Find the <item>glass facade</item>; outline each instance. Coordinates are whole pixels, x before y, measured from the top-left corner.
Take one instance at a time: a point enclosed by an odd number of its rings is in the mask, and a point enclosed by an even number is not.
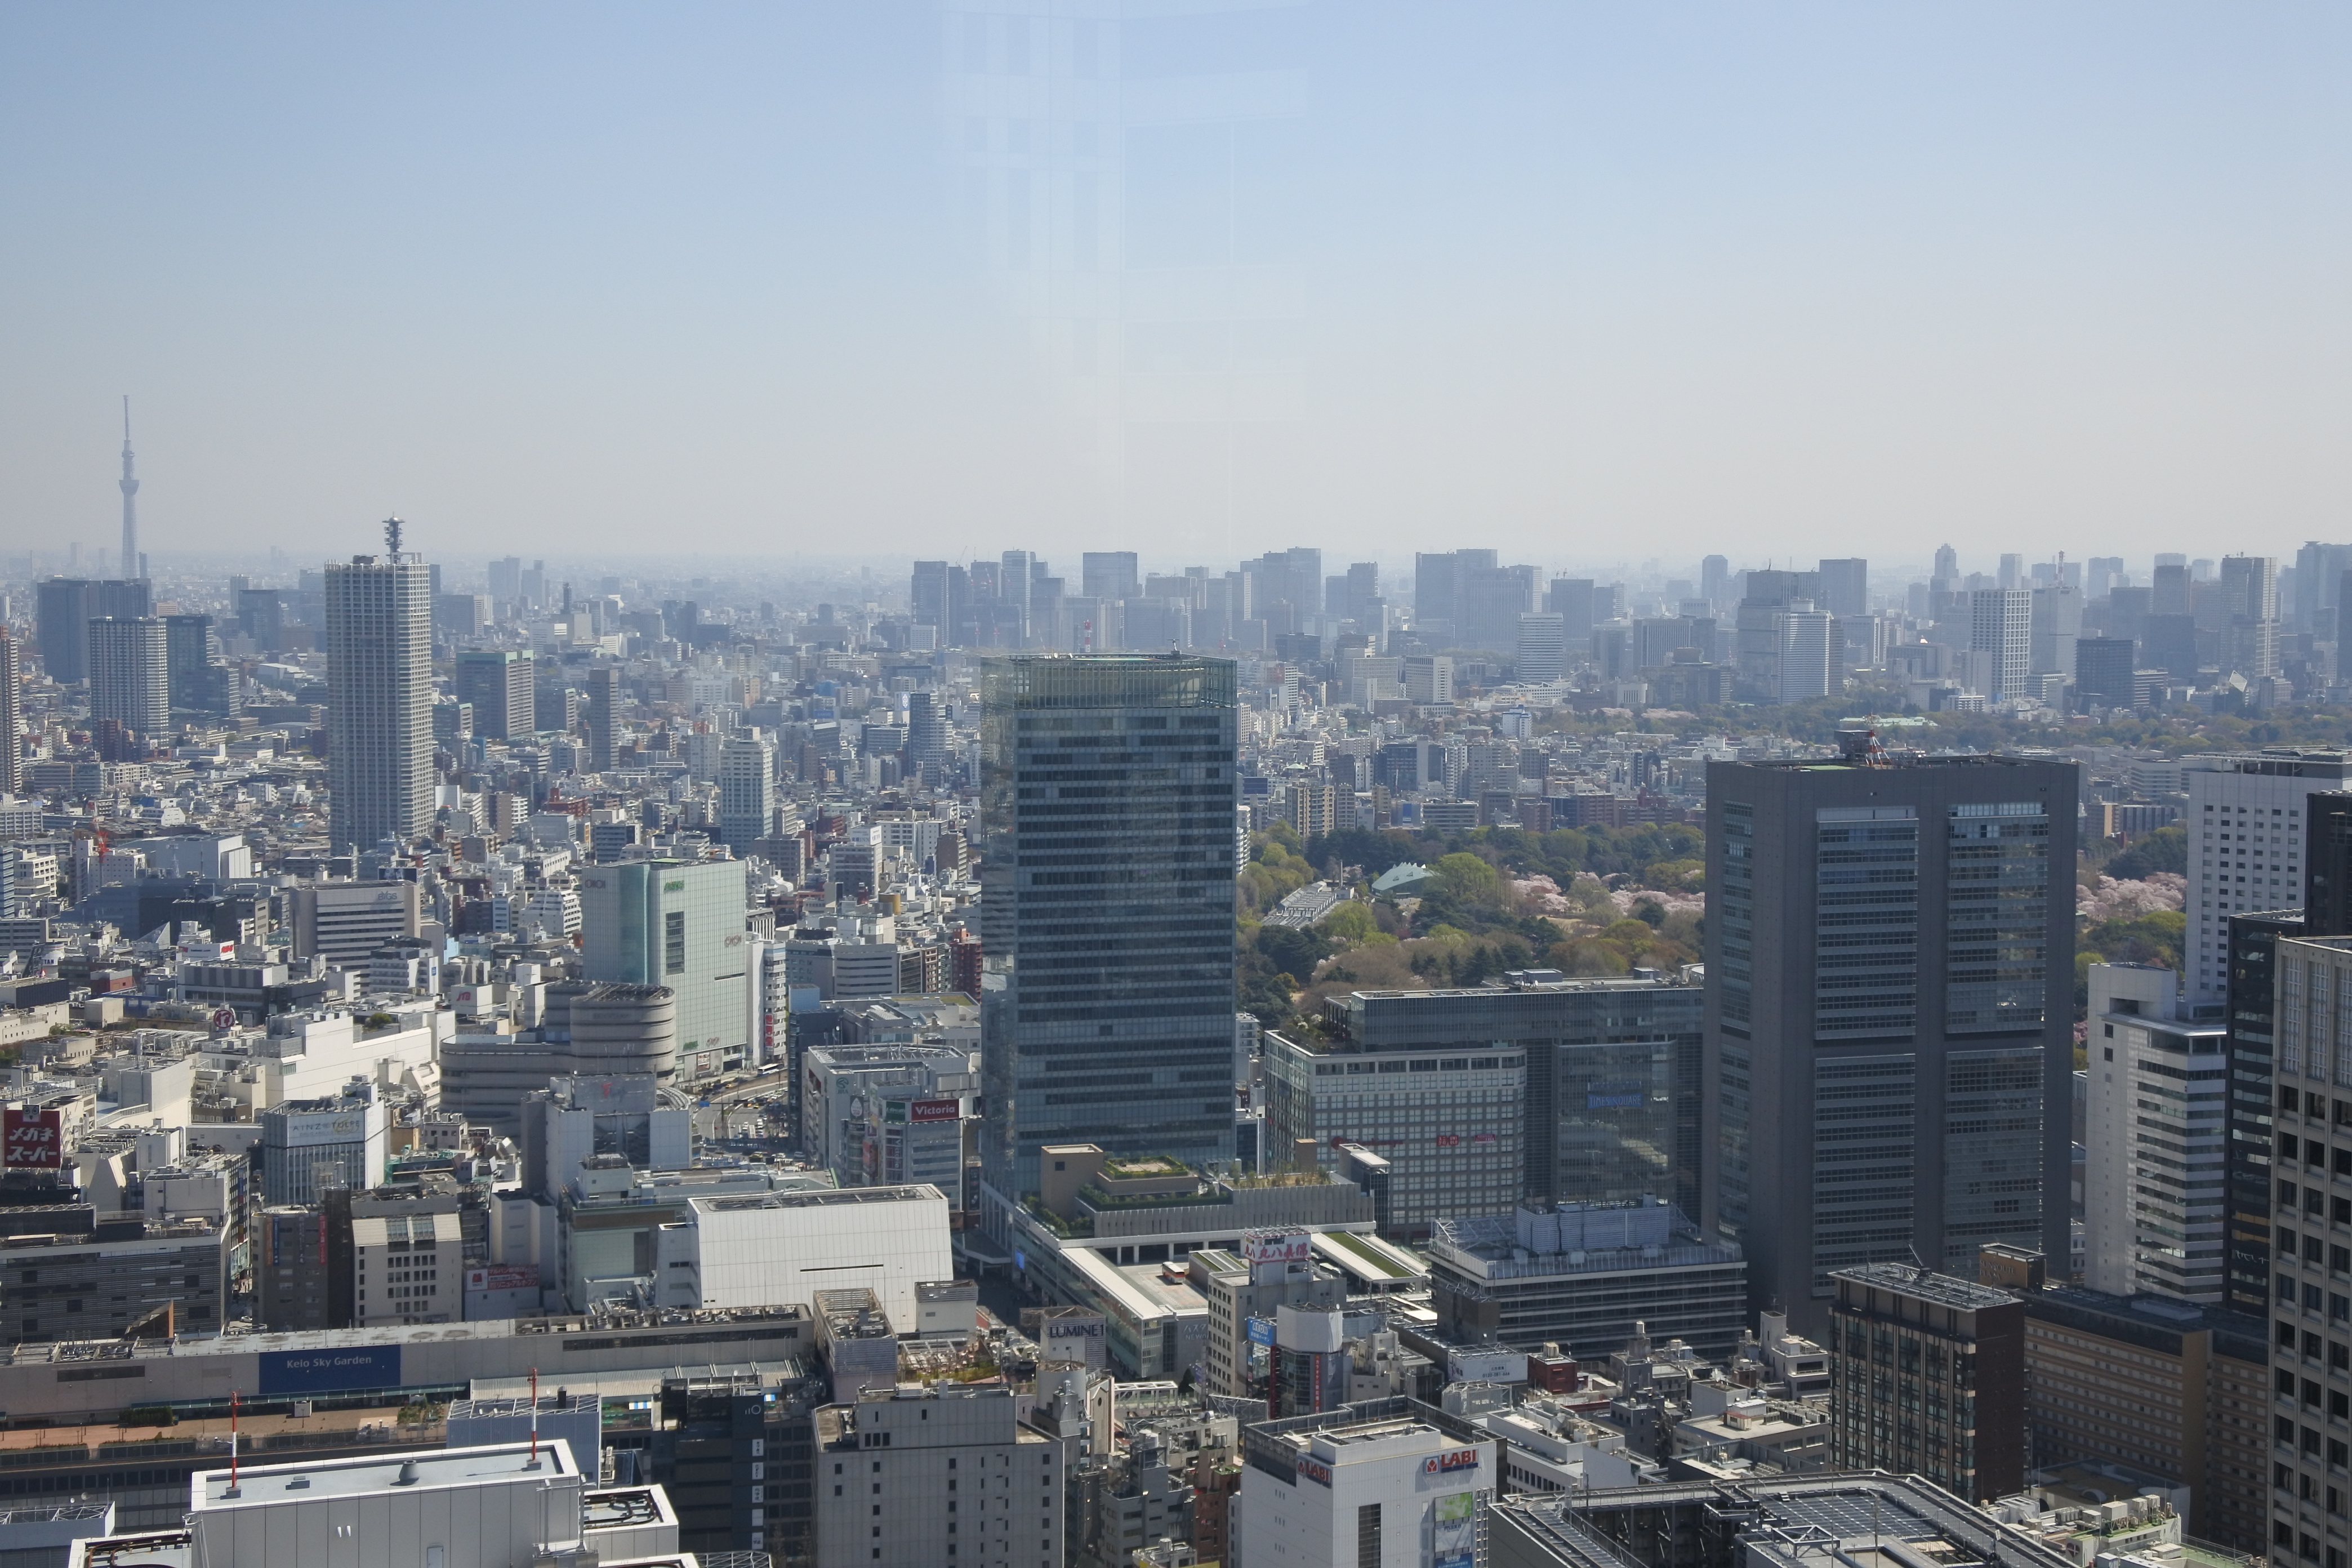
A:
[[[1722,857],[1720,887],[1714,900],[1721,929],[1708,974],[1718,993],[1724,1021],[1744,1026],[1751,1022],[1754,972],[1755,828],[1753,805],[1742,801],[1724,804],[1719,819]]]
[[[1914,1237],[1916,1192],[1916,1057],[1908,1054],[1826,1058],[1816,1064],[1812,1148],[1813,1233],[1811,1252],[1814,1287],[1826,1289],[1832,1269],[1906,1255]]]
[[[1815,1037],[1908,1037],[1914,1033],[1917,984],[1918,897],[1918,827],[1915,807],[1863,805],[1818,808],[1816,812]]]
[[[1322,1047],[1334,1056],[1428,1050],[1525,1049],[1524,1097],[1517,1104],[1524,1171],[1520,1195],[1544,1202],[1615,1202],[1656,1195],[1696,1212],[1701,1167],[1699,1100],[1705,994],[1700,985],[1643,978],[1548,980],[1512,976],[1503,984],[1420,992],[1358,992],[1330,1005],[1327,1024],[1347,1039]]]
[[[689,1079],[744,1065],[752,1027],[748,975],[751,943],[745,921],[745,862],[723,861],[642,861],[584,868],[579,879],[585,976],[592,980],[668,986],[676,994],[678,1071]]]
[[[1035,1189],[1039,1145],[1085,1140],[1117,1152],[1163,1153],[1193,1163],[1232,1158],[1234,1150],[1235,671],[1231,661],[1191,657],[1088,656],[992,658],[984,666],[982,750],[983,1056],[987,1092],[986,1178],[1002,1206]]]
[[[1952,805],[1948,811],[1946,1027],[1949,1033],[1982,1033],[2040,1027],[2042,1022],[2047,962],[2050,824],[2046,801]]]
[[[2029,1241],[2040,1232],[2043,1200],[2040,1159],[2042,1131],[2042,1049],[2035,1047],[2023,1049],[1953,1051],[1945,1060],[1944,1271],[1966,1278],[1975,1272],[1981,1243]]]

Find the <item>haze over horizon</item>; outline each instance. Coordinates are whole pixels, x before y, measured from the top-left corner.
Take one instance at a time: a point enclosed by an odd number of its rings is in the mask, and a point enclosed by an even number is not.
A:
[[[898,557],[1110,548],[1216,564],[1297,542],[1390,562],[1467,542],[1549,563],[1845,555],[1919,562],[1948,538],[1967,556],[2261,552],[2352,535],[2352,16],[2322,4],[1738,7],[1098,3],[854,5],[352,9],[17,5],[0,15],[1,552],[55,552],[114,537],[120,395],[132,395],[148,551],[363,552],[387,511],[473,552]]]

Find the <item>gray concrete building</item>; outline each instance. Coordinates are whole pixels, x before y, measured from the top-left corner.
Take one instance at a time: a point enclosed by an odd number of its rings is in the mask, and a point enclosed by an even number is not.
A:
[[[224,1322],[229,1245],[226,1229],[203,1218],[152,1226],[136,1219],[110,1219],[83,1234],[17,1235],[0,1239],[0,1292],[4,1292],[6,1332],[12,1341],[121,1341],[135,1327],[141,1338],[165,1341],[174,1334],[212,1333]]]
[[[458,652],[455,666],[455,685],[457,700],[472,704],[475,735],[481,739],[503,741],[528,740],[538,729],[535,706],[535,660],[530,652],[504,649],[468,649]]]
[[[1833,1269],[1910,1258],[1967,1278],[1983,1243],[2005,1242],[2068,1256],[2073,929],[2077,771],[2071,763],[2004,757],[1888,754],[1867,734],[1850,735],[1846,761],[1708,764],[1708,889],[1702,1225],[1741,1246],[1748,1263],[1751,1308],[1784,1303],[1795,1330],[1814,1338],[1826,1330]]]
[[[1013,1390],[936,1384],[866,1390],[854,1405],[824,1406],[816,1414],[816,1548],[822,1563],[869,1563],[887,1568],[936,1568],[948,1563],[986,1564],[990,1568],[1063,1568],[1066,1528],[1063,1488],[1069,1459],[1063,1440],[1021,1423]]]
[[[1506,1214],[1453,1218],[1441,1222],[1429,1247],[1432,1300],[1441,1332],[1463,1342],[1497,1342],[1527,1350],[1553,1341],[1588,1360],[1630,1343],[1640,1322],[1657,1340],[1683,1339],[1713,1361],[1728,1361],[1747,1323],[1748,1271],[1738,1247],[1709,1239],[1673,1206],[1652,1200],[1627,1205],[1522,1206]]]

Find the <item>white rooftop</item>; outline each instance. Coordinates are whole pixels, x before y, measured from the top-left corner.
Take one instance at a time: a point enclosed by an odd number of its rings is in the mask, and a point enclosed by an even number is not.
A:
[[[549,1479],[580,1475],[567,1443],[551,1437],[538,1443],[535,1462],[529,1442],[447,1449],[432,1449],[323,1462],[239,1466],[236,1493],[230,1492],[230,1469],[198,1471],[192,1479],[192,1508],[195,1510],[246,1508],[338,1497],[477,1487],[503,1483],[535,1484]]]

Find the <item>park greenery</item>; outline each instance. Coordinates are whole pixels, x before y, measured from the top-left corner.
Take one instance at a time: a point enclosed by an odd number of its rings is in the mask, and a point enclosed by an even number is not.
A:
[[[1672,825],[1563,830],[1540,834],[1486,828],[1448,835],[1344,830],[1303,844],[1286,825],[1256,835],[1237,886],[1240,1005],[1270,1026],[1312,1026],[1326,996],[1357,989],[1415,989],[1472,985],[1513,969],[1550,968],[1584,975],[1623,974],[1636,968],[1671,970],[1697,960],[1704,942],[1696,897],[1703,879],[1702,835],[1696,826]],[[1319,879],[1344,886],[1358,894],[1308,931],[1265,924],[1265,917],[1289,894]],[[1386,871],[1410,862],[1432,872],[1405,897],[1371,899],[1369,885]]]
[[[1511,970],[1550,967],[1572,975],[1625,974],[1639,967],[1668,971],[1702,960],[1704,851],[1701,829],[1684,824],[1555,830],[1478,829],[1453,834],[1346,830],[1303,843],[1289,826],[1256,833],[1236,890],[1240,1005],[1269,1026],[1315,1029],[1325,998],[1357,989],[1416,989],[1474,985]],[[2087,966],[2100,961],[2181,966],[2187,922],[2179,910],[2159,910],[2079,921],[2074,963],[2077,1016],[2085,1000]],[[2175,826],[2123,847],[2103,840],[2087,847],[2079,874],[2085,885],[2186,872],[2186,834]],[[1356,895],[1308,930],[1264,923],[1285,897],[1317,881],[1332,881]],[[1406,862],[1427,868],[1432,876],[1402,898],[1373,897],[1370,883]]]

